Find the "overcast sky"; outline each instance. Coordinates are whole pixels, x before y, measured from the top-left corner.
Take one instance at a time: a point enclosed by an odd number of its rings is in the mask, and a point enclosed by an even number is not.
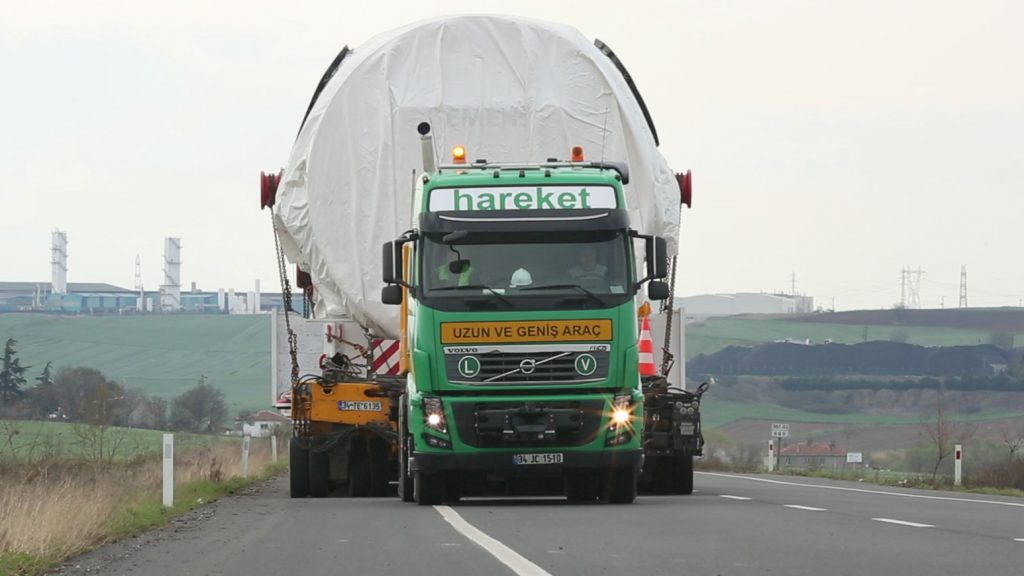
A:
[[[961,265],[967,265],[970,305],[1018,305],[1024,296],[1024,2],[881,1],[501,2],[144,2],[34,1],[5,6],[0,37],[0,281],[50,281],[50,232],[57,227],[69,235],[69,281],[99,281],[132,287],[137,253],[147,289],[161,283],[163,237],[182,236],[184,287],[249,289],[258,277],[267,291],[278,287],[269,214],[258,210],[258,173],[283,166],[314,86],[342,45],[357,46],[375,33],[443,13],[512,13],[563,22],[610,44],[628,67],[654,116],[665,158],[676,171],[694,170],[694,208],[683,213],[679,294],[788,290],[794,271],[798,291],[840,309],[889,307],[900,300],[900,271],[905,265],[925,271],[919,294],[924,307],[957,306]]]

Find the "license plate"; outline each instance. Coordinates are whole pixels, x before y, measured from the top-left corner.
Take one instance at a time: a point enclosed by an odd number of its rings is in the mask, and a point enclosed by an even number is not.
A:
[[[563,463],[563,453],[534,453],[530,454],[513,454],[513,463],[517,465],[552,464],[559,464]]]
[[[338,409],[341,411],[359,411],[378,412],[382,410],[382,406],[381,402],[371,401],[338,401]]]

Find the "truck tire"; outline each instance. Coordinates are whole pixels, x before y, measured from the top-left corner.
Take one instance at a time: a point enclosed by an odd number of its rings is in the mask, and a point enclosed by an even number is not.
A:
[[[650,491],[656,494],[672,494],[676,492],[676,487],[673,458],[669,457],[660,456],[653,459],[650,463],[652,468],[651,473]]]
[[[626,504],[634,502],[637,496],[637,471],[633,468],[616,468],[611,470],[606,483],[606,498],[610,504]]]
[[[326,451],[309,451],[309,492],[312,497],[317,498],[323,498],[328,496],[330,492],[330,454]]]
[[[441,504],[444,494],[444,477],[438,474],[428,474],[421,471],[415,471],[413,478],[413,487],[414,499],[418,505],[424,506]]]
[[[386,496],[389,488],[390,474],[390,468],[388,458],[388,445],[386,441],[379,437],[373,437],[369,443],[370,489],[370,495],[376,497]]]
[[[296,437],[291,437],[289,444],[289,476],[290,498],[304,498],[308,496],[310,490],[309,475],[310,471],[309,464],[309,453],[306,449]]]
[[[361,438],[353,438],[348,457],[348,496],[353,497],[364,497],[370,495],[371,481],[370,455],[365,439]]]
[[[592,473],[582,472],[572,472],[567,475],[565,481],[565,491],[568,502],[592,502],[598,499],[600,493],[598,477]]]
[[[444,500],[448,502],[457,502],[462,498],[463,490],[462,479],[458,473],[448,473],[445,477]]]
[[[407,469],[409,456],[411,451],[410,438],[407,432],[406,425],[406,414],[405,395],[400,398],[399,418],[398,429],[399,434],[398,449],[398,495],[403,502],[414,502],[413,485],[413,481]]]
[[[694,472],[693,455],[677,457],[672,459],[672,470],[675,483],[675,493],[679,494],[688,495],[693,494]]]

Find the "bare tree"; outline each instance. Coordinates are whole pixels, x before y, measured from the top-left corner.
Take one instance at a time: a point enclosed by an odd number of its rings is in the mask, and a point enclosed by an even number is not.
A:
[[[953,451],[956,443],[964,444],[971,440],[977,432],[977,423],[953,420],[945,403],[945,389],[941,384],[936,392],[935,411],[920,425],[925,436],[935,448],[935,459],[932,474],[932,482],[935,482],[941,464]]]
[[[1017,452],[1024,448],[1024,423],[1020,423],[1015,427],[1006,426],[1002,429],[1001,434],[1004,444],[1008,451],[1008,461],[1013,461]]]

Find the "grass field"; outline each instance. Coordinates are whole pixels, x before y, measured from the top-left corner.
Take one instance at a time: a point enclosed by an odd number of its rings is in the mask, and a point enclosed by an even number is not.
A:
[[[975,345],[989,343],[992,331],[974,328],[957,328],[937,326],[885,325],[860,325],[841,323],[807,322],[769,316],[742,316],[733,317],[712,318],[704,322],[687,325],[686,354],[688,360],[700,354],[711,354],[731,345],[752,345],[790,338],[802,341],[809,338],[813,343],[820,343],[827,339],[837,343],[852,344],[870,340],[895,340],[925,346]],[[1024,342],[1024,333],[1017,335],[1017,342]]]
[[[834,424],[846,424],[863,426],[900,425],[913,425],[921,422],[922,415],[895,415],[850,413],[846,414],[822,414],[793,409],[771,404],[759,404],[713,399],[713,388],[701,403],[702,425],[710,429],[717,428],[739,420],[755,420]],[[977,421],[985,421],[1019,417],[1021,413],[1014,411],[988,410],[972,414],[951,417],[952,420]]]
[[[43,458],[72,459],[84,457],[94,443],[94,435],[79,433],[78,428],[83,425],[56,422],[0,420],[0,461],[11,459],[33,461]],[[106,432],[110,440],[117,439],[118,443],[115,459],[124,460],[144,454],[159,453],[161,449],[163,432],[151,430],[120,428],[109,428]],[[206,446],[224,442],[240,443],[240,439],[233,437],[201,435],[177,432],[175,436],[175,446],[179,448]]]
[[[59,316],[36,314],[0,314],[0,339],[15,338],[17,352],[23,366],[32,366],[27,374],[30,384],[49,360],[56,367],[92,367],[129,388],[139,388],[149,395],[172,398],[193,385],[205,374],[210,383],[223,391],[231,415],[242,409],[259,409],[268,407],[271,365],[270,317],[265,315],[240,316],[200,315],[135,316],[119,317]]]

